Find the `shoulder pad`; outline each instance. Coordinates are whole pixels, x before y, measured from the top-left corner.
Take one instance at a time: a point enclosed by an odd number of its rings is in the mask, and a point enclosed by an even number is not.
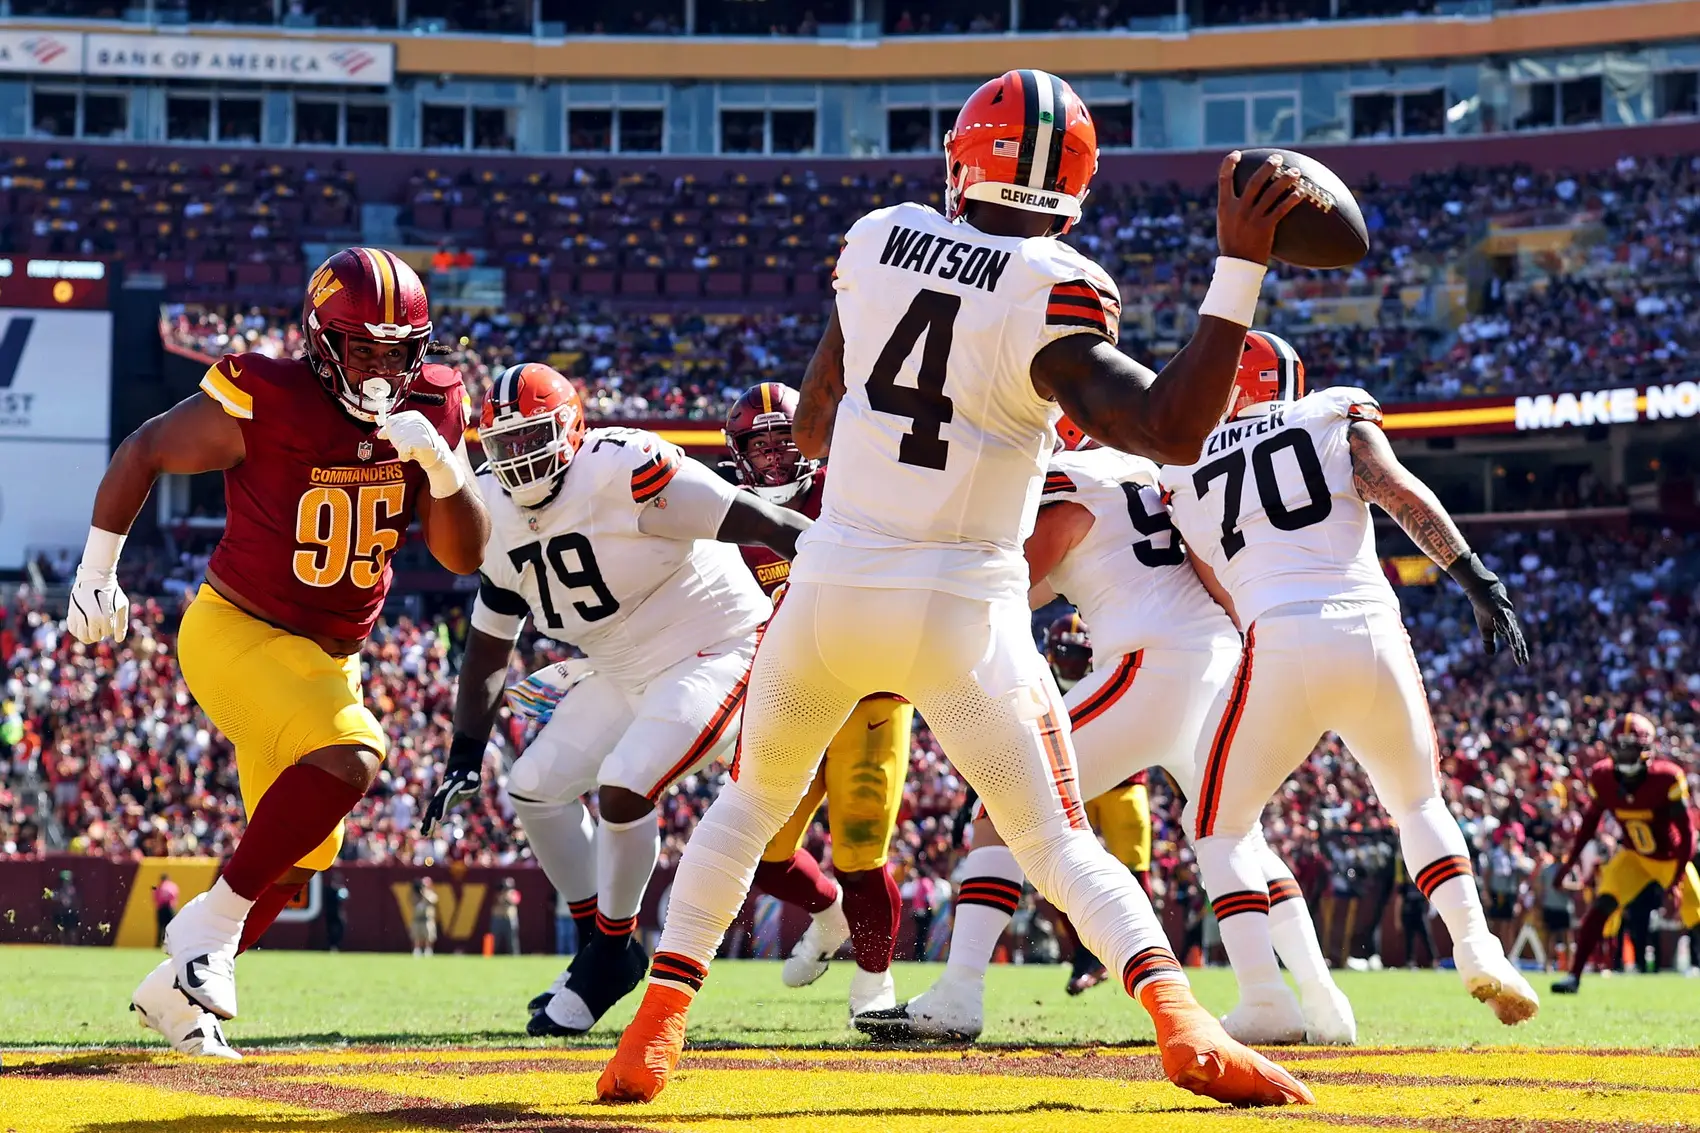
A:
[[[426,363],[421,369],[418,384],[422,384],[437,390],[447,390],[464,385],[464,380],[459,370],[454,367],[439,363]]]
[[[225,354],[203,374],[199,388],[218,402],[230,416],[250,421],[254,416],[254,397],[256,389],[275,382],[280,368],[298,368],[311,380],[311,373],[305,363],[298,360],[282,360],[255,353]]]

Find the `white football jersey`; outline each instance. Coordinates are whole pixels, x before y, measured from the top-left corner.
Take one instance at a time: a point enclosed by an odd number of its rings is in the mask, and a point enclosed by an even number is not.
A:
[[[660,506],[667,485],[687,457],[677,447],[648,431],[604,427],[587,432],[555,499],[536,509],[516,505],[488,473],[477,478],[493,523],[483,562],[480,603],[500,615],[530,614],[536,630],[582,649],[595,671],[627,689],[639,689],[661,672],[700,651],[750,633],[771,614],[771,604],[744,565],[736,546],[705,539],[674,539],[642,532],[638,524],[645,507]]]
[[[1238,635],[1231,620],[1203,586],[1186,558],[1187,551],[1163,504],[1157,485],[1158,467],[1148,459],[1105,448],[1058,454],[1052,460],[1044,485],[1044,502],[1072,502],[1089,510],[1094,522],[1082,541],[1069,551],[1049,574],[1050,584],[1076,606],[1091,635],[1094,658],[1107,662],[1144,648],[1210,650],[1222,639],[1237,643]]]
[[[1029,371],[1037,350],[1066,334],[1091,333],[1115,341],[1121,308],[1115,286],[1101,269],[1058,239],[990,236],[918,204],[907,203],[869,213],[851,227],[835,271],[836,306],[844,337],[845,396],[838,407],[831,445],[831,468],[819,522],[801,538],[792,580],[874,587],[937,589],[975,599],[1020,598],[1028,588],[1022,546],[1032,528],[1060,409],[1034,392]]]
[[[1352,387],[1335,387],[1312,393],[1292,403],[1272,405],[1265,415],[1243,417],[1223,423],[1210,434],[1200,461],[1190,466],[1164,466],[1160,474],[1172,515],[1192,554],[1201,555],[1230,594],[1242,626],[1249,626],[1262,612],[1287,603],[1314,601],[1370,601],[1397,607],[1397,599],[1377,557],[1369,508],[1356,493],[1347,429],[1354,420],[1380,421],[1379,405],[1366,391]]]

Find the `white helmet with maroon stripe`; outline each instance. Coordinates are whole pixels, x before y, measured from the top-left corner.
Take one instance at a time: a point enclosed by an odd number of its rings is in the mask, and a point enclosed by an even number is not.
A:
[[[496,379],[482,406],[479,439],[498,485],[521,506],[536,506],[550,499],[581,444],[587,428],[581,402],[573,383],[550,367],[539,363],[523,363],[506,368]]]

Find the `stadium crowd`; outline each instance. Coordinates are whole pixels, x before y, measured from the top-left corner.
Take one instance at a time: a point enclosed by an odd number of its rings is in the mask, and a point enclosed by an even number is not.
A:
[[[1647,530],[1625,536],[1548,530],[1503,532],[1483,548],[1485,560],[1504,577],[1530,625],[1534,656],[1526,670],[1483,655],[1465,600],[1447,583],[1401,587],[1407,623],[1428,684],[1449,802],[1476,853],[1483,886],[1505,886],[1522,908],[1537,900],[1539,868],[1566,849],[1585,806],[1584,772],[1602,754],[1602,722],[1632,708],[1652,716],[1700,795],[1700,766],[1693,761],[1700,702],[1700,537]],[[50,848],[123,857],[228,853],[241,829],[242,813],[230,751],[194,704],[177,670],[172,634],[196,563],[179,564],[176,591],[136,603],[131,634],[122,645],[81,646],[62,630],[59,613],[25,587],[0,604],[0,856],[31,855]],[[381,777],[349,822],[344,854],[353,861],[511,864],[528,856],[497,778],[487,780],[484,799],[427,840],[418,834],[417,817],[434,789],[449,732],[455,658],[466,627],[463,610],[453,609],[429,621],[387,620],[366,646],[367,696],[388,730],[392,752]],[[1268,832],[1310,895],[1352,894],[1392,869],[1390,828],[1367,779],[1334,738],[1326,736],[1265,813]],[[966,791],[929,731],[918,723],[894,858],[918,909],[948,902]],[[1153,878],[1158,895],[1198,921],[1203,906],[1172,791],[1157,787]],[[664,859],[674,858],[725,774],[718,765],[689,780],[663,804]],[[564,655],[554,642],[528,638],[516,658],[515,677]],[[133,594],[165,576],[159,563],[126,563]],[[495,743],[510,753],[524,743],[523,724],[510,719]],[[816,826],[813,847],[828,851],[824,829]]]

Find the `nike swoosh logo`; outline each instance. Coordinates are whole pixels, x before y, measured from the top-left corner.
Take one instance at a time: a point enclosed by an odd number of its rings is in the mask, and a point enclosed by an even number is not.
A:
[[[705,651],[699,650],[696,654],[697,657],[702,658],[710,658],[724,654],[714,650]]]
[[[867,729],[870,731],[875,730],[889,722],[886,720],[881,720],[867,725]]]

